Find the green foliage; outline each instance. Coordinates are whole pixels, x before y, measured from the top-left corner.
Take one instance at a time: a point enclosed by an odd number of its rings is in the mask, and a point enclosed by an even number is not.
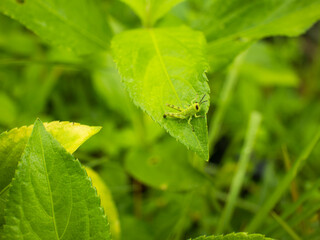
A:
[[[72,239],[76,238],[80,239],[110,239],[109,229],[107,220],[100,206],[100,201],[85,171],[77,160],[64,149],[45,129],[40,120],[36,120],[34,127],[17,169],[12,185],[9,191],[8,203],[6,207],[5,214],[4,239],[21,239],[25,238],[30,239]]]
[[[101,68],[97,68],[93,73],[93,81],[96,91],[101,97],[109,108],[120,114],[125,118],[132,116],[134,110],[133,105],[130,100],[129,96],[125,90],[122,83],[115,64],[112,59],[111,54],[101,56],[103,57],[102,63],[106,62]]]
[[[2,113],[0,116],[0,123],[4,125],[8,124],[9,123],[15,119],[16,115],[16,111],[17,111],[15,106],[11,99],[3,92],[0,92],[0,108],[6,110],[2,112]]]
[[[97,1],[75,0],[70,0],[66,5],[64,1],[52,0],[15,0],[3,0],[0,4],[0,11],[9,16],[19,21],[43,38],[47,42],[53,45],[67,49],[71,49],[79,54],[85,54],[108,49],[108,47],[111,37],[111,31],[108,26],[105,16],[97,4]]]
[[[94,239],[95,234],[106,233],[102,238],[125,240],[158,239],[257,239],[306,240],[319,240],[320,233],[319,222],[320,198],[319,165],[320,83],[320,25],[315,23],[320,19],[320,0],[253,0],[249,1],[197,0],[69,0],[0,0],[0,57],[0,132],[5,132],[0,135],[0,238],[8,239],[4,234],[3,226],[11,239],[32,229],[23,239],[36,239],[35,232],[43,239],[57,239],[63,230],[69,213],[83,215],[73,219],[62,239]],[[166,104],[186,108],[195,98],[199,100],[205,93],[207,101],[199,114],[205,118],[193,118],[190,126],[187,119],[163,118],[163,113],[176,112]],[[38,116],[45,121],[44,129],[39,120],[30,139],[33,126],[17,128],[17,126],[30,125]],[[101,128],[88,126],[103,126],[98,135],[81,145]],[[58,120],[80,122],[86,125],[54,121]],[[101,208],[103,208],[110,224],[110,230]],[[73,202],[75,206],[71,209],[70,199],[80,199]],[[56,218],[56,232],[53,222],[53,211]],[[100,224],[90,223],[89,217],[96,220]],[[43,143],[44,158],[40,153],[41,147]],[[44,166],[51,170],[46,174]]]
[[[258,226],[262,223],[264,217],[269,213],[281,196],[287,189],[289,185],[295,177],[297,174],[302,168],[312,151],[318,143],[320,139],[320,130],[318,130],[316,134],[312,140],[301,154],[300,156],[289,171],[287,173],[274,191],[267,200],[262,208],[258,211],[257,215],[253,218],[248,226],[248,231],[253,232],[251,231],[255,231]]]
[[[246,135],[245,142],[242,149],[241,154],[238,165],[238,169],[236,174],[233,179],[228,197],[226,205],[221,215],[219,223],[217,227],[217,232],[219,233],[223,232],[225,226],[228,226],[234,210],[236,201],[242,186],[247,169],[249,160],[249,155],[251,154],[256,136],[259,129],[260,124],[261,120],[261,115],[257,112],[251,112],[250,119]]]
[[[239,78],[245,79],[248,81],[255,81],[264,86],[280,86],[297,87],[299,84],[299,79],[293,68],[289,64],[285,62],[278,56],[277,52],[273,51],[267,44],[261,43],[257,43],[252,46],[248,51],[245,56],[244,60],[241,64],[241,70],[240,68]]]
[[[207,14],[202,14],[199,19],[195,21],[195,26],[204,32],[208,40],[209,44],[208,48],[211,66],[213,70],[217,69],[226,64],[256,40],[271,36],[296,36],[306,31],[313,23],[319,19],[320,15],[320,0],[303,1],[295,0],[284,0],[280,2],[276,1],[266,0],[238,1],[232,1],[226,4],[225,0],[218,0],[210,3],[204,10]]]
[[[157,122],[167,130],[170,134],[207,161],[208,157],[208,151],[206,117],[192,120],[193,130],[186,120],[165,119],[162,115],[170,109],[165,104],[173,104],[182,107],[191,104],[192,99],[198,98],[205,94],[209,97],[209,88],[207,83],[207,79],[204,73],[207,69],[207,64],[204,53],[205,41],[201,33],[193,31],[185,27],[179,28],[170,28],[148,29],[133,30],[117,35],[112,42],[112,47],[114,58],[124,83],[135,103],[145,111]],[[202,104],[203,111],[200,113],[203,117],[208,111],[208,104]]]

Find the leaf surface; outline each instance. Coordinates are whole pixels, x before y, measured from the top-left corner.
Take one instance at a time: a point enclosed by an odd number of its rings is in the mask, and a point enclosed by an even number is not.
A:
[[[146,112],[175,138],[194,151],[204,159],[208,160],[208,143],[206,117],[200,118],[194,118],[191,122],[193,129],[188,123],[187,119],[182,120],[165,118],[162,116],[167,112],[176,112],[167,106],[167,104],[173,104],[180,107],[187,107],[194,99],[198,99],[207,93],[206,99],[209,101],[209,89],[205,72],[207,69],[207,63],[204,52],[205,46],[205,40],[202,34],[185,27],[178,28],[141,29],[124,32],[116,36],[112,43],[112,47],[114,58],[125,85],[136,105],[140,106]],[[199,115],[205,116],[208,110],[208,103],[201,105],[202,110]]]
[[[46,131],[40,120],[36,120],[33,130],[23,154],[10,189],[8,200],[5,211],[5,215],[4,238],[8,240],[27,239],[40,239],[44,240],[61,239],[110,239],[110,234],[107,220],[100,205],[100,201],[84,169],[78,161],[60,145],[58,141],[54,139],[52,135]]]
[[[56,0],[25,0],[21,1],[15,0],[0,0],[0,12],[1,12],[20,22],[33,31],[51,45],[62,47],[65,49],[70,49],[79,54],[85,54],[97,51],[108,49],[111,37],[111,31],[108,25],[104,14],[99,6],[98,1],[94,0],[70,0],[66,1]]]
[[[121,0],[124,2],[129,5],[140,18],[142,21],[144,26],[153,26],[155,22],[167,13],[172,7],[185,0]]]
[[[14,175],[16,167],[19,161],[33,129],[33,125],[29,126],[26,126],[19,128],[12,129],[11,131],[0,134],[0,201],[4,197],[3,194],[10,183]],[[91,127],[83,125],[77,123],[63,122],[53,121],[55,122],[45,123],[44,124],[46,128],[60,143],[68,152],[72,153],[82,144],[88,139],[102,129],[99,127]],[[2,216],[1,211],[0,216]]]
[[[272,240],[271,238],[267,238],[263,235],[257,234],[249,234],[242,232],[240,233],[233,233],[225,235],[209,236],[203,236],[193,239],[196,240]]]
[[[12,129],[11,131],[0,134],[0,175],[5,177],[0,178],[0,191],[8,185],[13,177],[16,166],[19,160],[33,129],[33,125]],[[83,125],[77,123],[63,122],[54,121],[49,123],[44,123],[44,125],[49,132],[53,135],[68,152],[72,153],[81,145],[88,139],[102,129],[99,127],[91,127]]]

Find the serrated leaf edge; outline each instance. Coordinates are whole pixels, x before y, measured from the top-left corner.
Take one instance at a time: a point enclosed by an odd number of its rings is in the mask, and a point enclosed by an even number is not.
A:
[[[153,121],[157,123],[163,129],[172,137],[182,144],[189,150],[191,149],[192,151],[196,152],[187,145],[183,143],[180,139],[173,136],[171,134],[167,128],[165,127],[159,122],[143,107],[138,103],[132,95],[125,83],[124,79],[126,79],[123,75],[119,70],[119,64],[117,60],[113,57],[113,52],[111,53],[113,61],[116,65],[118,74],[120,75],[120,77],[122,84],[129,95],[132,103],[139,109],[140,109],[149,116],[150,116]],[[199,76],[201,76],[206,80],[204,80],[208,87],[209,91],[208,93],[210,93],[210,88],[208,83],[209,81],[206,74],[209,70],[209,64],[206,62],[204,62],[201,64],[203,68],[199,74]],[[183,26],[182,28],[186,28],[192,31],[197,32],[203,34],[201,31],[193,30],[195,29],[190,29],[187,27]],[[205,118],[206,122],[206,131],[208,131],[207,120],[207,114],[208,110],[207,110]],[[111,41],[111,51],[113,48],[114,42],[114,38]],[[199,145],[205,155],[209,154],[205,152],[201,146],[200,142]],[[129,31],[140,30],[142,29],[130,29],[132,30],[127,30]],[[206,45],[207,43],[205,38],[203,35],[203,39],[205,43]],[[207,55],[204,53],[204,57],[207,58]],[[196,136],[194,137],[198,140],[196,141],[199,142],[197,137]],[[118,34],[114,36],[115,37],[120,34]],[[203,51],[204,52],[205,52],[206,47]],[[209,146],[206,147],[209,149]],[[205,157],[208,158],[208,156]],[[160,29],[162,28],[157,28]],[[208,141],[207,144],[208,146]]]

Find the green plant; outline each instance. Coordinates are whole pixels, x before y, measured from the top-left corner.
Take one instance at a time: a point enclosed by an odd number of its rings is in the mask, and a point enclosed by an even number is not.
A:
[[[320,74],[320,44],[317,24],[311,28],[320,18],[320,1],[275,0],[230,1],[214,0],[121,0],[104,1],[68,0],[0,0],[0,76],[0,126],[1,130],[13,129],[0,135],[0,236],[4,239],[223,239],[267,239],[264,235],[277,239],[317,239],[319,235],[319,186],[317,177],[320,166],[316,160],[319,156],[320,120],[319,98],[320,84],[316,81]],[[198,119],[192,100],[206,96]],[[99,131],[101,127],[91,127],[62,121],[80,122],[103,127],[99,133],[75,153],[76,149]],[[313,43],[304,44],[313,50],[306,50],[301,43],[314,38],[303,35],[308,30],[316,36]],[[173,114],[172,105],[189,110],[180,115]],[[47,123],[42,124],[39,119],[30,127],[13,128],[20,125],[30,125],[38,116]],[[253,176],[260,167],[262,171],[256,181]],[[195,238],[203,234],[215,236]],[[222,235],[231,232],[252,232]],[[168,119],[163,116],[171,116],[178,119]]]

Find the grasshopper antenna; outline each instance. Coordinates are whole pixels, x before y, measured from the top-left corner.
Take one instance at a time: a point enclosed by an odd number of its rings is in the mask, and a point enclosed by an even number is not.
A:
[[[204,97],[205,99],[206,94],[205,93],[199,102],[199,104],[201,104],[205,102],[207,102],[207,100],[203,101]]]

